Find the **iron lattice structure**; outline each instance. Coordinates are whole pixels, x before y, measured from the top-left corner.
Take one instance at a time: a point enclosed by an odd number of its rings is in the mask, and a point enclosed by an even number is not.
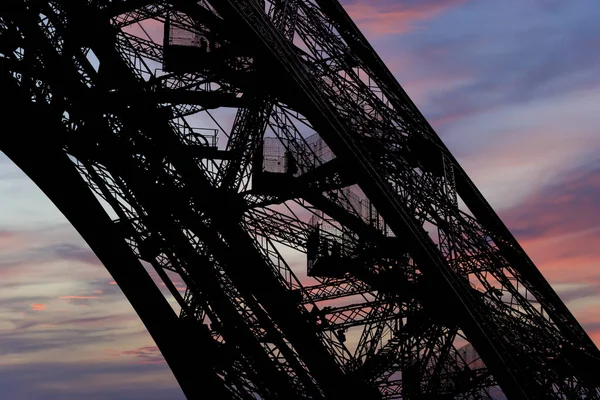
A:
[[[0,65],[4,128],[0,148],[44,191],[82,235],[118,283],[158,345],[188,399],[208,398],[229,399],[493,399],[599,399],[600,355],[596,347],[509,232],[336,0],[5,0],[0,3]],[[168,290],[166,298],[148,274],[152,269]]]

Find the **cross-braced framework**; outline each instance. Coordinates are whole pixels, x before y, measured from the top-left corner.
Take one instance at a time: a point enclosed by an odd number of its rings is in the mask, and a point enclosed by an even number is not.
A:
[[[189,399],[495,399],[600,399],[600,353],[485,200],[336,0],[3,0],[0,6],[0,87],[7,104],[0,111],[5,122],[0,148],[48,195],[92,247],[139,314]],[[168,291],[165,298],[148,273],[160,277]]]

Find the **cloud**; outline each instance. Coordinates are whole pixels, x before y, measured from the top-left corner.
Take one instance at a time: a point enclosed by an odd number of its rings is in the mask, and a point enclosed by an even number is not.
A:
[[[582,89],[597,81],[595,72],[600,62],[600,53],[591,50],[590,38],[598,37],[600,30],[593,16],[577,3],[564,8],[560,16],[554,12],[521,2],[509,2],[510,6],[498,3],[489,4],[473,3],[439,24],[433,29],[423,33],[416,32],[410,35],[410,39],[402,42],[402,46],[411,53],[413,59],[418,60],[420,75],[436,75],[439,70],[451,75],[468,73],[472,79],[448,91],[439,89],[430,99],[431,103],[443,107],[443,112],[455,114],[485,109],[503,104],[522,103],[550,96],[559,96],[566,92]],[[432,117],[437,118],[439,109],[433,110]],[[556,30],[557,22],[562,25],[564,29]]]
[[[67,350],[74,351],[91,344],[98,339],[98,335],[94,336],[88,334],[85,329],[71,329],[67,332],[63,330],[55,329],[49,332],[43,327],[39,327],[42,329],[32,329],[42,325],[37,323],[31,323],[27,324],[23,324],[17,332],[0,332],[0,339],[2,344],[0,347],[0,355],[6,357],[5,361],[28,359],[32,361],[39,361],[45,358],[44,355],[51,354]],[[98,333],[103,334],[108,332],[99,329]],[[70,359],[68,355],[60,358]]]
[[[344,6],[349,15],[357,24],[362,31],[369,37],[377,37],[383,35],[390,35],[408,32],[418,28],[419,24],[437,16],[450,8],[458,6],[466,2],[465,0],[436,0],[414,1],[380,1],[366,2],[362,1],[344,2]]]
[[[145,346],[137,349],[131,350],[127,350],[116,353],[120,355],[133,356],[137,360],[136,363],[147,364],[158,364],[165,363],[164,359],[157,346]]]
[[[455,12],[439,14],[424,30],[412,30],[397,40],[389,36],[375,37],[374,44],[403,85],[433,124],[444,135],[448,134],[447,130],[457,121],[468,123],[470,117],[512,105],[526,110],[537,101],[560,96],[597,85],[597,71],[600,64],[600,52],[593,50],[599,46],[593,39],[600,36],[600,28],[589,9],[595,5],[588,1],[562,4],[558,13],[555,9],[540,6],[538,2],[520,2],[509,0],[501,3],[466,2],[460,7],[454,7]],[[440,8],[447,3],[440,2]]]
[[[599,323],[598,313],[590,314],[588,310],[600,310],[600,249],[597,245],[600,241],[600,163],[595,163],[567,171],[562,177],[538,188],[521,202],[513,207],[501,211],[502,218],[543,274],[549,281],[577,318],[588,324]],[[600,336],[596,335],[593,339],[600,344]]]
[[[154,345],[138,318],[118,287],[110,284],[111,278],[81,239],[70,226],[63,223],[38,229],[10,229],[0,236],[0,271],[2,275],[0,297],[0,354],[4,355],[3,362],[11,364],[25,359],[32,363],[50,359],[60,359],[66,361],[76,361],[82,358],[92,361],[102,361],[107,357],[97,346],[109,347],[138,348],[145,344]],[[19,246],[12,247],[4,244],[7,239],[13,241]]]
[[[90,264],[100,265],[100,262],[96,256],[90,248],[79,245],[67,243],[61,243],[56,245],[49,249],[54,255],[63,259],[68,260],[77,261]]]
[[[58,224],[64,224],[64,217],[50,201],[45,196],[41,190],[23,174],[23,172],[8,159],[4,154],[0,153],[0,196],[2,199],[2,211],[0,214],[0,226],[2,230],[29,229],[45,230],[49,226],[55,226]]]
[[[34,303],[30,305],[30,306],[33,311],[41,311],[46,310],[46,305],[42,303]]]
[[[70,225],[63,221],[57,224],[38,228],[18,228],[6,230],[0,238],[0,275],[10,274],[15,277],[21,273],[23,265],[34,266],[40,266],[50,264],[84,263],[101,268],[101,264],[93,252]],[[48,271],[46,267],[39,272]],[[1,282],[1,286],[7,282]]]
[[[562,284],[558,283],[553,285],[553,287],[559,295],[560,297],[566,304],[591,297],[600,297],[600,287],[597,283],[591,284],[582,283],[578,284],[572,283]]]
[[[570,170],[595,163],[597,151],[600,147],[600,139],[595,128],[600,121],[600,114],[592,112],[593,104],[600,100],[600,94],[593,90],[583,90],[555,98],[541,100],[525,108],[518,104],[478,115],[456,123],[448,130],[444,140],[485,195],[497,209],[510,208],[543,186],[563,178]]]
[[[0,365],[0,385],[3,389],[3,396],[12,399],[45,400],[65,400],[84,398],[88,400],[142,400],[184,400],[185,398],[165,364],[122,364],[113,359],[113,361],[80,363],[58,362],[42,362],[36,365],[26,364],[4,366]]]
[[[86,398],[170,399],[183,398],[173,377],[147,331],[118,287],[79,235],[64,220],[33,229],[26,226],[0,228],[0,331],[0,385],[5,380],[5,368],[38,377],[35,385],[20,379],[12,379],[10,387],[3,386],[3,394],[9,398],[20,399],[59,399],[80,398],[85,394]],[[107,348],[118,349],[121,357],[113,357],[102,350]],[[42,365],[53,368],[52,373],[38,374]],[[46,364],[49,360],[61,360],[60,364]]]
[[[558,237],[570,234],[592,232],[600,226],[600,159],[594,163],[570,171],[564,174],[562,180],[549,183],[531,195],[517,206],[502,212],[503,217],[512,225],[517,235],[524,240],[533,240],[537,238]]]

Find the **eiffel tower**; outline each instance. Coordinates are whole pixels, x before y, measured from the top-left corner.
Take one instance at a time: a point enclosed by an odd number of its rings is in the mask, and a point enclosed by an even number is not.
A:
[[[600,399],[600,352],[526,254],[336,0],[3,0],[0,5],[0,90],[5,100],[0,148],[46,194],[84,238],[114,278],[152,336],[188,399]],[[169,292],[164,296],[149,272],[160,278]]]

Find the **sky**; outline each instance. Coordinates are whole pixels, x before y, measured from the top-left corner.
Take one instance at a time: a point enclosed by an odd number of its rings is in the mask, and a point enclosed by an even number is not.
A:
[[[600,78],[600,4],[595,0],[472,0],[350,0],[342,3],[409,94],[595,342],[600,345]],[[87,400],[184,400],[172,375],[135,313],[102,265],[62,215],[30,180],[4,156],[0,158],[0,388],[3,398],[18,400]]]

